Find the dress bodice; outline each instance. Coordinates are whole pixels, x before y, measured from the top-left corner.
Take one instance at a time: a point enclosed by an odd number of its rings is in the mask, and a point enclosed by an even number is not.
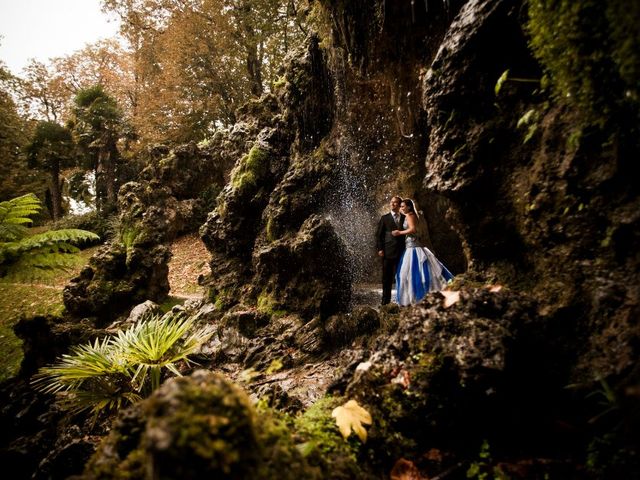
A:
[[[416,236],[415,234],[409,234],[405,236],[405,247],[408,248],[412,248],[420,246]],[[409,228],[409,225],[406,216],[403,225],[403,229],[405,230]]]

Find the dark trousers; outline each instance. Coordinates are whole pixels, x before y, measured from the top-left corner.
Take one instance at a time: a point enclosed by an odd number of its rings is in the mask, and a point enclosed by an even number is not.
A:
[[[397,266],[400,258],[389,258],[385,257],[382,259],[383,265],[382,281],[383,287],[382,304],[384,305],[390,303],[392,286],[396,273]]]

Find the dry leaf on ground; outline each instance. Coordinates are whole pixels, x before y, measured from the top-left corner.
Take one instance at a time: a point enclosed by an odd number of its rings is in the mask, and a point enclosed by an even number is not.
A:
[[[449,291],[445,290],[440,292],[444,297],[443,307],[445,308],[449,308],[460,300],[460,292],[458,291]]]
[[[372,418],[369,412],[363,408],[354,400],[350,400],[342,406],[337,407],[332,411],[332,415],[335,419],[343,438],[347,439],[351,433],[351,431],[355,432],[362,442],[366,442],[367,436],[367,432],[363,425],[370,425],[372,422]]]

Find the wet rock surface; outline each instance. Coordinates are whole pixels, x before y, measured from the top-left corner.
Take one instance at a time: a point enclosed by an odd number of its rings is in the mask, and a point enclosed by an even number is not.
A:
[[[268,110],[272,117],[270,125],[260,131],[250,151],[235,164],[229,182],[219,196],[217,209],[210,213],[199,233],[212,255],[210,280],[203,280],[210,288],[210,300],[226,306],[251,299],[262,311],[270,314],[278,310],[300,313],[308,319],[317,314],[324,316],[347,307],[350,295],[350,277],[341,272],[346,260],[345,247],[334,231],[333,225],[318,215],[329,201],[327,189],[334,174],[335,159],[320,143],[320,139],[327,134],[333,114],[332,88],[324,56],[318,45],[318,38],[312,37],[305,49],[289,66],[285,74],[286,82],[278,98],[278,109]],[[323,261],[329,254],[336,259],[332,262]]]

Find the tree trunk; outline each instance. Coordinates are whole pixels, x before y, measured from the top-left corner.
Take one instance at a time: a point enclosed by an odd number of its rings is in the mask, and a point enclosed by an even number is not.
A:
[[[50,170],[50,186],[49,186],[51,193],[51,212],[52,218],[55,222],[60,219],[62,215],[62,204],[60,184],[59,176],[60,170],[60,166],[58,161],[54,161],[51,169]]]
[[[256,44],[254,43],[247,46],[247,70],[251,88],[251,93],[257,97],[261,96],[263,92],[261,69],[261,62],[259,61]]]
[[[116,205],[116,199],[115,171],[114,156],[112,150],[109,146],[105,146],[98,152],[98,159],[96,171],[96,205],[98,210],[103,212]]]

